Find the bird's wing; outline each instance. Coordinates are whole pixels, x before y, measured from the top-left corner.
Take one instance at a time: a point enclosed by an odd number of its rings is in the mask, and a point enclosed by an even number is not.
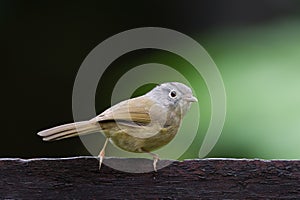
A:
[[[132,136],[140,138],[148,138],[153,136],[159,133],[163,129],[165,124],[167,120],[167,110],[160,104],[148,98],[142,96],[136,98],[130,99],[119,103],[108,109],[93,119],[93,121],[97,121],[100,125],[105,134],[109,137],[119,133],[126,133]]]
[[[164,109],[158,104],[154,101],[152,99],[142,96],[136,98],[130,99],[119,103],[108,109],[93,119],[101,123],[108,121],[114,121],[120,123],[122,123],[133,126],[145,126],[151,123],[163,123],[166,119],[166,113],[164,113]]]

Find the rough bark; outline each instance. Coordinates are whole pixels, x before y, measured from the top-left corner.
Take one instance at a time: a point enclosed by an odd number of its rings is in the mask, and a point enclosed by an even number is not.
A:
[[[101,171],[98,168],[98,161],[91,157],[73,157],[75,158],[39,159],[31,159],[27,160],[17,159],[0,159],[0,199],[183,199],[256,199],[260,198],[267,199],[300,199],[300,161],[293,161],[279,160],[273,161],[257,160],[235,159],[221,159],[187,160],[182,162],[176,161],[159,161],[159,166],[168,165],[156,172],[138,173],[129,173],[116,170],[105,165],[102,166]],[[147,159],[126,159],[110,158],[105,160],[109,166],[115,165],[123,165],[128,164],[138,168],[152,168],[152,161]]]

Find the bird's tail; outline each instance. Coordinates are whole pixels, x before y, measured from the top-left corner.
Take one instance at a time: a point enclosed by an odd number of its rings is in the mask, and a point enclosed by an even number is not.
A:
[[[53,141],[76,136],[89,134],[95,132],[100,131],[101,129],[99,124],[94,122],[88,121],[81,121],[83,122],[78,122],[66,124],[38,132],[37,134],[42,137],[44,141]]]

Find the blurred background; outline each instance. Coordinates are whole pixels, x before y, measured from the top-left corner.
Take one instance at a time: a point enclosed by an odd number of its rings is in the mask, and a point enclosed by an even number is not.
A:
[[[2,90],[0,157],[20,157],[24,158],[41,157],[57,157],[81,155],[90,155],[78,137],[50,143],[43,142],[36,134],[38,131],[72,121],[72,93],[74,80],[81,63],[92,49],[110,36],[129,29],[147,26],[165,27],[179,31],[195,39],[205,48],[217,65],[223,78],[227,96],[227,114],[223,132],[216,145],[207,157],[263,158],[268,159],[300,159],[300,2],[295,0],[195,1],[129,1],[78,1],[74,2],[34,1],[7,1],[1,0],[0,5],[1,74]],[[110,65],[105,77],[99,83],[99,91],[96,96],[96,109],[98,113],[109,107],[111,91],[118,78],[124,73],[135,66],[145,63],[156,62],[168,65],[177,69],[188,63],[174,55],[160,50],[139,50],[122,56]],[[209,94],[202,85],[203,91],[197,91],[198,99],[201,99],[201,129],[189,149],[180,158],[197,158],[209,119],[210,111]],[[148,85],[140,89],[134,95],[142,94],[153,87]],[[193,73],[186,71],[186,77],[193,79]]]

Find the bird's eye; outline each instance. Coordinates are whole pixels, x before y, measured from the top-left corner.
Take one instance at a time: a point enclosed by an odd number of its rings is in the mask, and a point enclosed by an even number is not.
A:
[[[169,94],[169,95],[171,98],[175,98],[177,95],[176,91],[172,90]]]

